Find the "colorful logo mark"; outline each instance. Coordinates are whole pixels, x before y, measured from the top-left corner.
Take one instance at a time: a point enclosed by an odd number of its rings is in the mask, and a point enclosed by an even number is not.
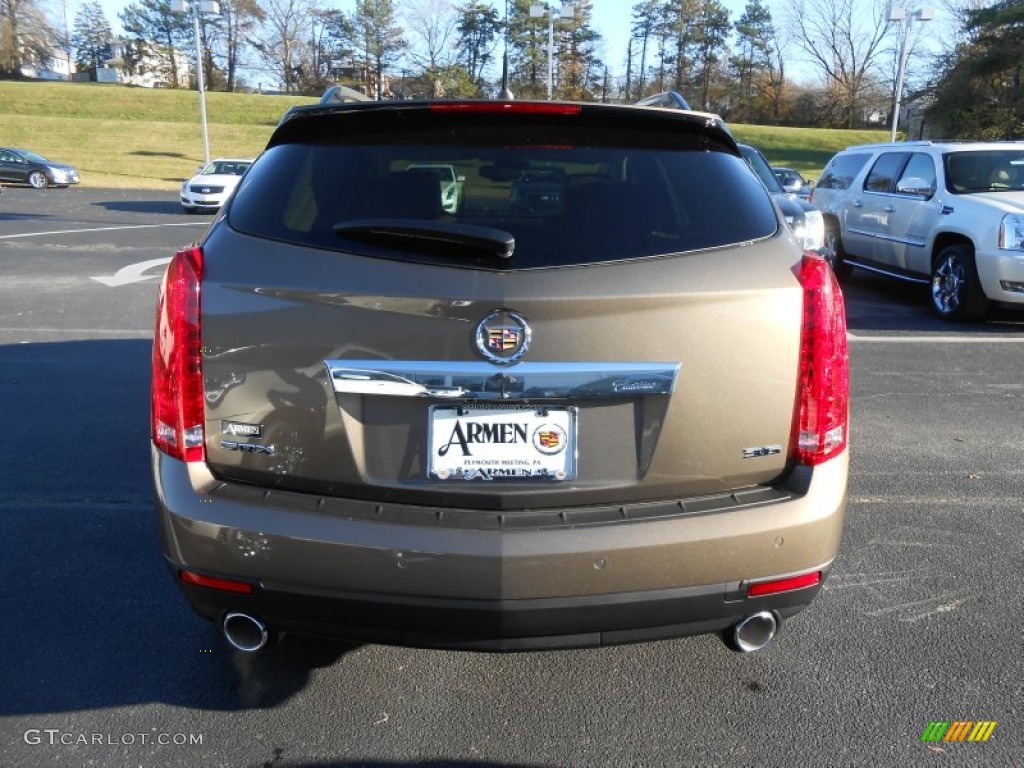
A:
[[[505,351],[516,348],[520,342],[520,333],[518,329],[508,327],[488,328],[488,344],[491,349]]]
[[[558,432],[550,431],[542,431],[538,433],[538,439],[541,446],[545,448],[557,448],[560,443],[560,435]]]
[[[940,741],[951,742],[956,741],[960,742],[964,741],[979,742],[988,741],[997,724],[997,721],[931,721],[919,739],[923,742],[936,742]]]

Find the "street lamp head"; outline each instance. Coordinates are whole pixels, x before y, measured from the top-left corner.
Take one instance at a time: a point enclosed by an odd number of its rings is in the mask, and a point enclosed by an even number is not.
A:
[[[890,10],[888,18],[888,22],[902,22],[906,17],[906,11],[902,8],[897,8],[895,7]]]
[[[914,14],[919,21],[930,21],[934,19],[935,15],[934,9],[928,8],[923,8],[925,9],[920,9]]]

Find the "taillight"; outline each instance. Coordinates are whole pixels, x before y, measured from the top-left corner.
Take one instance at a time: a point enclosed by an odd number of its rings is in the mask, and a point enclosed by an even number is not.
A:
[[[203,274],[203,252],[197,247],[178,251],[168,265],[158,297],[152,360],[151,427],[153,441],[158,448],[172,457],[188,461],[202,461],[204,457],[204,405],[200,317],[200,286]]]
[[[803,314],[799,367],[798,410],[796,432],[796,460],[801,464],[818,465],[843,452],[848,442],[849,367],[844,300],[838,282],[826,261],[816,254],[809,252],[804,255],[799,271],[799,279],[804,291]]]

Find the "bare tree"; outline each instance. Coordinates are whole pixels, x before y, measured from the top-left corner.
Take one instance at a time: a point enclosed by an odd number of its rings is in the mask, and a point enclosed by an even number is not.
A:
[[[454,44],[459,23],[459,17],[450,0],[410,0],[407,5],[406,15],[411,41],[409,48],[409,57],[414,64],[422,69],[431,84],[432,97],[440,97],[444,95],[441,74],[456,61],[457,50]]]
[[[45,66],[55,57],[54,42],[60,36],[48,23],[40,4],[34,0],[0,0],[0,77],[9,78],[22,78],[21,67],[27,65]]]
[[[308,37],[307,33],[310,20],[315,17],[317,11],[316,0],[262,0],[260,7],[264,16],[261,39],[249,41],[265,64],[267,69],[277,75],[286,93],[295,93],[299,71],[300,49]]]
[[[223,20],[223,55],[226,91],[234,91],[237,85],[238,71],[243,65],[243,58],[246,38],[251,37],[260,23],[264,21],[265,15],[255,0],[221,0],[221,12]]]
[[[857,119],[861,98],[881,81],[879,69],[888,51],[887,44],[894,35],[894,28],[887,22],[892,0],[784,0],[786,22],[792,31],[793,43],[805,53],[811,66],[823,76],[827,88],[833,91],[842,109],[843,123],[851,128]]]

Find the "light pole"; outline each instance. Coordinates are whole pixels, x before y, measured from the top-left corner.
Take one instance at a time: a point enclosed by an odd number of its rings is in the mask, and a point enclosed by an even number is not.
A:
[[[192,11],[196,58],[196,74],[200,105],[200,116],[202,128],[204,147],[204,165],[209,163],[210,157],[205,98],[204,80],[200,39],[199,17],[200,13],[207,13],[220,14],[219,4],[214,0],[171,0],[171,10],[175,13],[183,13]]]
[[[919,9],[908,14],[903,8],[893,8],[890,12],[889,21],[902,23],[902,33],[897,75],[897,79],[891,130],[891,141],[895,143],[901,103],[903,86],[910,50],[908,44],[911,22],[916,19],[921,22],[932,21],[935,13],[933,9]]]
[[[548,59],[547,92],[547,99],[552,100],[553,80],[553,39],[554,17],[550,3],[546,2],[542,4],[531,4],[530,9],[530,18],[540,18],[546,14],[548,19],[548,45],[547,49]],[[560,17],[565,20],[574,18],[575,9],[572,2],[563,2],[560,9]]]

